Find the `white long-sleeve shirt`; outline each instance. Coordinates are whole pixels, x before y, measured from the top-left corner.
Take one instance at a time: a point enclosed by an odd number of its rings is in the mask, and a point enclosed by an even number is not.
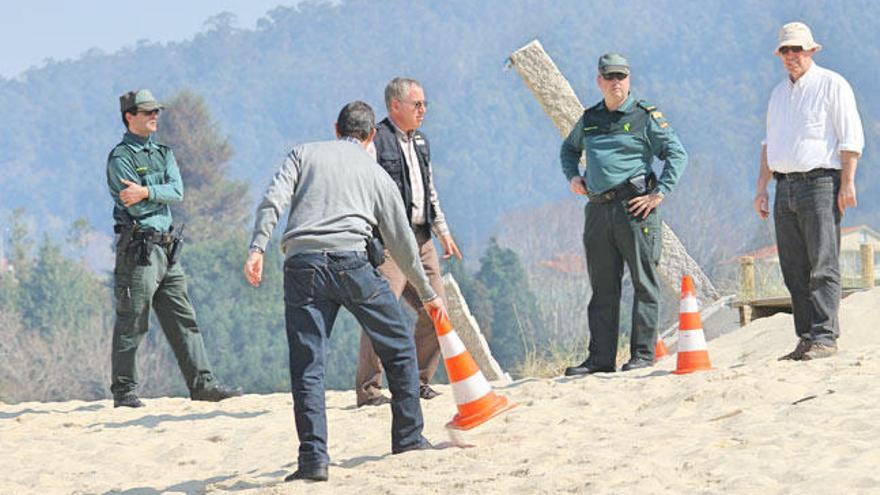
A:
[[[864,144],[864,135],[852,88],[841,75],[814,64],[794,83],[788,78],[778,84],[771,93],[768,106],[765,143],[767,147],[768,164],[771,171],[783,173],[805,172],[818,168],[841,169],[840,151],[850,151],[861,154]]]

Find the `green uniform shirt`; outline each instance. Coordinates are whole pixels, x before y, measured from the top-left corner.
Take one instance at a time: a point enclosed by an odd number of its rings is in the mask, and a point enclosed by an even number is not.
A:
[[[183,200],[183,184],[177,164],[171,149],[149,138],[145,138],[126,132],[122,141],[109,154],[107,166],[107,182],[112,197],[115,203],[113,217],[117,224],[130,224],[132,220],[144,228],[151,228],[165,232],[169,230],[172,220],[170,205]],[[123,204],[119,197],[120,192],[127,187],[120,181],[124,179],[148,187],[149,193],[148,198],[127,208]]]
[[[605,192],[621,184],[629,178],[650,171],[655,156],[665,163],[656,188],[667,195],[677,182],[687,163],[687,155],[679,139],[658,110],[643,101],[637,101],[630,95],[616,111],[609,111],[603,101],[586,110],[581,118],[575,125],[561,146],[560,157],[563,172],[569,181],[579,174],[578,165],[582,153],[586,150],[587,156],[586,180],[588,191],[592,194]]]

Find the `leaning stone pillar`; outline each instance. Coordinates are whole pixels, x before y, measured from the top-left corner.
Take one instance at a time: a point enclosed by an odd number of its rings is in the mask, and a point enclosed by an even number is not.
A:
[[[476,321],[470,311],[457,283],[450,273],[443,277],[444,286],[447,296],[450,321],[460,338],[487,380],[492,381],[502,380],[510,381],[510,377],[502,369],[492,355],[488,343],[482,334]]]

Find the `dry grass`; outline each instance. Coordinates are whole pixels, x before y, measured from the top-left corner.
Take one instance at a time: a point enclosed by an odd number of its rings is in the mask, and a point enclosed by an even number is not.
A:
[[[0,312],[0,402],[11,403],[34,401],[98,400],[110,397],[110,344],[112,336],[112,322],[95,317],[87,326],[78,329],[56,328],[48,335],[24,328],[18,315]],[[165,396],[186,391],[174,358],[164,337],[145,338],[138,353],[139,382],[143,385],[138,392],[145,396]],[[158,328],[151,331],[162,333]]]
[[[562,376],[565,368],[582,363],[588,355],[587,339],[582,339],[577,342],[573,342],[569,345],[554,344],[550,349],[539,351],[535,349],[528,351],[524,359],[510,371],[516,379],[529,377],[550,378]],[[629,360],[629,339],[621,335],[616,361],[617,367]]]

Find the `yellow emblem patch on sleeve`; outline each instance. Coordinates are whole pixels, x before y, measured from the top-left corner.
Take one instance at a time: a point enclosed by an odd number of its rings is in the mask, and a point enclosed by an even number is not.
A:
[[[662,112],[658,111],[655,111],[651,113],[651,116],[656,120],[663,118],[663,116]]]

